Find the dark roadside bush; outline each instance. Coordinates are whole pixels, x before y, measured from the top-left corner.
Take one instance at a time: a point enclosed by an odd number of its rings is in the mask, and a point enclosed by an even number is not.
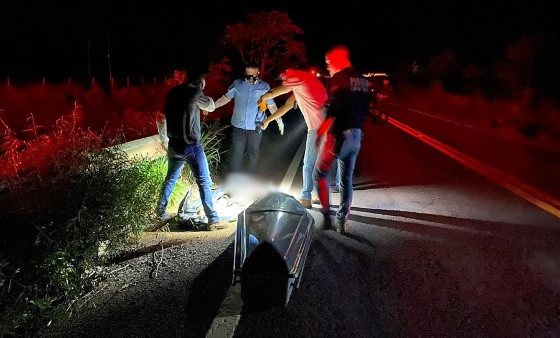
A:
[[[0,157],[0,163],[5,169],[0,172],[0,291],[0,336],[32,336],[44,327],[67,318],[72,312],[76,300],[86,295],[103,278],[101,267],[126,251],[144,231],[153,225],[153,213],[167,168],[166,157],[129,159],[126,153],[108,150],[111,145],[118,144],[118,140],[108,140],[101,135],[75,129],[69,118],[70,123],[61,123],[57,131],[48,135],[38,135],[34,141],[21,141],[9,135],[3,145],[6,152]],[[223,132],[226,127],[219,123],[202,123],[203,143],[212,175],[216,175],[224,151]],[[194,179],[186,166],[172,196],[171,204],[177,205]]]
[[[95,283],[97,267],[119,254],[151,224],[152,215],[163,177],[161,173],[161,162],[144,159],[131,161],[125,153],[99,148],[99,140],[75,133],[74,142],[65,143],[65,148],[57,151],[40,163],[10,176],[2,176],[0,199],[0,216],[2,220],[0,230],[0,336],[28,336],[53,321],[63,319],[71,313],[73,301],[88,291]]]

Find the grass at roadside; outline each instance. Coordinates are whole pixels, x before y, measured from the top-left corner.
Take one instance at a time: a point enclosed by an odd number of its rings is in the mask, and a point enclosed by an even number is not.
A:
[[[53,322],[67,318],[72,312],[75,301],[92,289],[101,277],[99,267],[125,251],[139,239],[155,217],[154,211],[167,167],[166,158],[143,158],[129,159],[125,153],[106,149],[108,145],[116,144],[118,140],[106,141],[101,135],[73,128],[71,123],[64,123],[52,134],[39,136],[35,139],[7,149],[0,159],[2,163],[10,166],[11,170],[0,176],[0,215],[2,222],[0,231],[0,336],[29,336]],[[204,145],[213,174],[217,171],[223,149],[220,125],[203,125]],[[193,179],[187,168],[172,196],[171,206],[178,204]],[[7,139],[12,143],[19,140]]]

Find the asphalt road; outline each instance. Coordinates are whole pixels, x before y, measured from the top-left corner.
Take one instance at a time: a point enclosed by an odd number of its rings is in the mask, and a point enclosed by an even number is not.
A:
[[[368,125],[359,162],[358,176],[355,180],[355,193],[348,235],[342,236],[330,231],[317,233],[309,254],[301,286],[293,295],[287,307],[258,312],[242,312],[234,336],[287,336],[316,337],[427,336],[556,336],[560,334],[560,281],[559,256],[560,222],[558,218],[530,203],[438,151],[389,125],[381,127]]]

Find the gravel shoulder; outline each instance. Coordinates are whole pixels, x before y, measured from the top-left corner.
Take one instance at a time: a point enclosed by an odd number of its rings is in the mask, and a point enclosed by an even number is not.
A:
[[[127,259],[103,268],[106,278],[88,295],[77,301],[76,309],[68,320],[41,333],[42,337],[184,337],[186,331],[196,336],[203,336],[210,325],[213,317],[211,312],[217,309],[231,283],[233,251],[233,244],[236,226],[234,221],[229,228],[211,232],[177,231],[169,232],[148,232],[130,254]]]

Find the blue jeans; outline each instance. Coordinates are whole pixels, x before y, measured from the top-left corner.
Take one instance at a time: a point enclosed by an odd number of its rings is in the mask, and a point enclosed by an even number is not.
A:
[[[315,148],[315,143],[317,136],[317,129],[312,130],[308,130],[306,140],[305,150],[303,160],[302,174],[303,178],[303,184],[301,194],[301,198],[307,200],[312,200],[312,192],[314,187],[313,178],[313,172],[315,164],[317,157],[317,152]]]
[[[160,215],[164,214],[168,204],[170,197],[184,166],[187,163],[194,177],[199,190],[200,198],[209,224],[219,221],[218,213],[214,210],[211,187],[212,183],[207,160],[204,150],[200,144],[181,146],[174,145],[173,139],[171,139],[168,145],[167,158],[168,156],[168,169],[166,177],[164,181],[160,200],[157,207],[156,212]]]
[[[340,173],[338,161],[335,161],[330,169],[329,178],[330,187],[333,188],[338,188],[340,183]]]
[[[328,134],[322,138],[318,153],[317,162],[313,174],[313,178],[317,187],[323,213],[328,215],[330,208],[328,175],[334,161],[337,160],[340,173],[340,205],[336,215],[338,221],[345,223],[349,214],[353,196],[353,174],[357,157],[361,148],[362,130],[357,128],[344,130],[340,135]]]

